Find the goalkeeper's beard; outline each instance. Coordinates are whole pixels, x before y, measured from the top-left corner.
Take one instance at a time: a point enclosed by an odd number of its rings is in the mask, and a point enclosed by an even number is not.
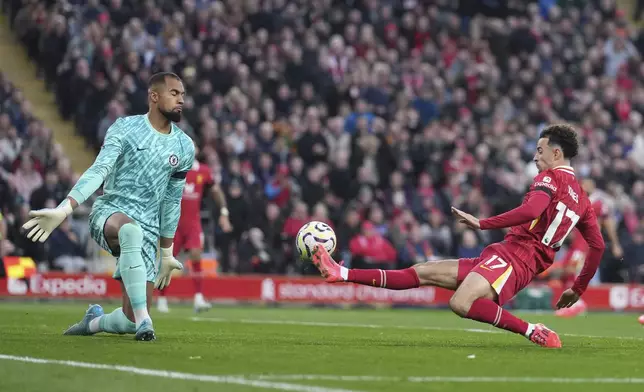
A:
[[[181,121],[181,113],[177,111],[167,111],[159,109],[160,113],[168,120],[171,122],[173,122],[177,123]]]

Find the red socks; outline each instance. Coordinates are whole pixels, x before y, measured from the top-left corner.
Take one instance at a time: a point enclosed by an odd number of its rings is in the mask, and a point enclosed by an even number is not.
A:
[[[473,302],[469,311],[466,316],[467,318],[489,324],[499,328],[520,334],[525,336],[529,328],[529,324],[503,309],[490,299],[480,298]]]
[[[401,270],[360,269],[349,269],[347,281],[371,286],[397,290],[401,290],[419,287],[420,283],[417,273],[413,268],[408,268]]]
[[[201,293],[202,291],[202,271],[201,260],[194,260],[192,261],[193,269],[193,281],[195,288],[195,293]]]

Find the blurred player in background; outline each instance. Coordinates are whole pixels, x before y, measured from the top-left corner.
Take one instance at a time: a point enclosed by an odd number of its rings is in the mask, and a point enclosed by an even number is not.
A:
[[[400,290],[424,286],[436,286],[456,290],[448,305],[459,316],[486,323],[524,336],[536,344],[551,348],[561,348],[561,342],[557,334],[541,324],[532,324],[520,319],[501,307],[531,282],[533,278],[552,265],[555,253],[576,225],[590,247],[584,267],[572,287],[563,292],[557,304],[557,308],[567,308],[577,302],[598,268],[605,247],[591,203],[576,179],[569,161],[577,155],[579,146],[575,130],[567,125],[552,125],[543,130],[538,141],[534,160],[539,172],[520,206],[503,214],[482,220],[452,207],[452,211],[459,221],[471,228],[483,230],[511,228],[503,241],[486,247],[479,257],[418,264],[404,270],[348,269],[336,263],[323,246],[316,245],[313,262],[328,282],[351,282],[378,287]]]
[[[617,232],[617,224],[613,215],[613,211],[606,199],[606,196],[596,189],[594,180],[587,178],[581,182],[582,189],[588,196],[598,220],[607,247],[611,248],[611,254],[605,254],[605,257],[611,257],[619,261],[623,256],[623,250]],[[564,287],[570,287],[581,270],[585,261],[589,249],[588,245],[579,231],[574,229],[573,235],[574,237],[564,258],[562,269],[563,269],[561,279]],[[576,304],[569,308],[563,308],[556,311],[555,314],[561,317],[573,317],[586,313],[587,305],[581,298]]]
[[[202,293],[202,271],[201,260],[204,243],[204,235],[201,223],[201,205],[204,192],[208,190],[220,210],[219,226],[226,233],[232,232],[232,228],[229,218],[229,212],[226,205],[225,195],[219,184],[215,183],[210,170],[207,165],[200,163],[196,158],[194,163],[187,175],[181,203],[181,215],[174,240],[174,256],[177,257],[182,250],[187,250],[193,269],[193,278],[195,289],[194,308],[197,312],[210,309],[211,305],[206,301]],[[169,310],[165,290],[161,290],[157,303],[157,310],[166,314]],[[195,146],[196,155],[199,155],[197,146]]]
[[[32,218],[22,228],[29,231],[27,237],[34,241],[44,242],[59,225],[103,184],[103,193],[94,203],[89,218],[91,237],[103,248],[118,259],[114,278],[121,281],[123,306],[105,315],[100,305],[91,305],[82,320],[65,331],[64,335],[92,335],[98,332],[122,334],[128,333],[135,334],[135,339],[147,341],[156,339],[149,310],[154,287],[161,289],[169,286],[172,270],[183,268],[173,255],[173,240],[180,216],[181,198],[186,176],[193,165],[195,152],[193,141],[173,123],[180,121],[185,92],[183,84],[177,75],[170,73],[159,73],[152,76],[149,82],[148,97],[149,113],[119,118],[108,130],[101,150],[92,166],[82,175],[65,200],[57,207],[29,212]],[[157,248],[160,244],[161,260],[157,270]]]

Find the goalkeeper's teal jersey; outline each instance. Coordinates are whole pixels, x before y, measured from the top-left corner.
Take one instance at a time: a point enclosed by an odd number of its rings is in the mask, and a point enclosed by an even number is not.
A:
[[[103,184],[103,194],[95,201],[93,209],[106,208],[122,212],[148,229],[165,237],[173,238],[180,212],[180,203],[186,174],[193,165],[195,152],[193,141],[183,131],[173,124],[171,134],[162,134],[154,129],[146,114],[119,118],[108,130],[101,150],[94,163],[81,177],[69,195],[80,204],[89,197]]]

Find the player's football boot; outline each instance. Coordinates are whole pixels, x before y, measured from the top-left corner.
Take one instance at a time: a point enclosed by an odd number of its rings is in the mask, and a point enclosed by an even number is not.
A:
[[[561,348],[562,346],[560,339],[556,332],[551,330],[542,324],[536,324],[534,329],[531,334],[529,338],[532,342],[546,348]]]
[[[557,316],[566,318],[570,318],[585,314],[587,310],[587,306],[585,302],[581,299],[570,308],[563,308],[556,311],[555,314]]]
[[[194,311],[198,313],[210,310],[213,306],[211,304],[207,302],[201,293],[197,293],[196,295],[195,293],[194,304]]]
[[[95,334],[92,332],[90,332],[89,325],[91,320],[92,320],[105,314],[101,306],[97,304],[93,304],[95,305],[90,305],[85,315],[82,320],[68,328],[64,333],[64,335],[81,335],[85,336]]]
[[[333,283],[336,282],[343,282],[344,280],[341,275],[341,264],[338,264],[329,254],[325,247],[319,244],[316,244],[312,253],[312,262],[318,269],[327,282]]]
[[[638,322],[642,325],[644,325],[644,315],[642,315],[638,318]]]
[[[169,310],[167,298],[163,297],[159,297],[157,300],[157,311],[159,311],[161,313],[169,313],[170,310]]]
[[[135,336],[135,340],[140,341],[152,341],[156,339],[155,333],[153,327],[151,319],[145,319],[137,329]]]

